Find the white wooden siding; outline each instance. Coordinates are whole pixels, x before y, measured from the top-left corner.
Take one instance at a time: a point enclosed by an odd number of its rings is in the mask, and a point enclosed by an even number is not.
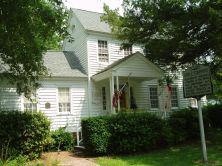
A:
[[[89,76],[91,76],[95,74],[103,69],[114,62],[124,57],[124,51],[120,49],[121,45],[121,42],[110,37],[101,36],[97,35],[88,35],[87,40],[87,49],[89,64]],[[98,40],[104,40],[108,42],[109,58],[109,62],[107,63],[102,63],[98,61]],[[142,48],[138,46],[133,46],[133,53],[138,52],[136,51],[142,52]]]
[[[0,108],[4,110],[21,110],[21,97],[16,93],[16,89],[11,87],[3,86],[1,87],[0,88]]]
[[[75,131],[77,126],[80,125],[81,118],[88,117],[89,115],[88,111],[87,90],[87,84],[86,80],[84,81],[51,81],[43,82],[43,87],[38,90],[38,98],[39,96],[38,102],[41,113],[42,112],[50,119],[51,123],[51,129],[54,130],[59,128],[60,127],[64,127],[66,126],[68,131],[72,131],[73,132]],[[61,87],[65,87],[70,88],[70,101],[71,107],[70,112],[67,113],[63,112],[59,112],[58,105],[58,88],[60,88]],[[45,108],[45,104],[48,102],[52,106],[48,109]]]
[[[91,114],[91,116],[96,116],[108,114],[110,111],[110,94],[109,81],[107,80],[103,80],[105,81],[97,82],[98,83],[92,82],[91,86],[92,84],[92,102],[90,110]],[[102,87],[105,87],[106,91],[106,98],[107,106],[107,110],[103,110],[102,99]]]
[[[84,69],[85,69],[86,73],[88,72],[87,51],[86,36],[87,36],[85,31],[83,27],[79,21],[76,17],[72,16],[70,19],[70,24],[68,30],[73,38],[74,40],[73,42],[69,42],[67,38],[64,42],[64,43],[63,47],[64,51],[74,51],[75,55],[79,58],[80,62]],[[72,15],[74,15],[73,12]]]

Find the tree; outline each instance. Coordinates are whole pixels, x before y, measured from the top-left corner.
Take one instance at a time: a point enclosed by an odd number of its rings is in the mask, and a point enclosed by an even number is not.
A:
[[[176,70],[180,67],[186,67],[192,64],[204,64],[208,63],[211,65],[213,73],[217,73],[218,69],[221,68],[222,56],[222,0],[155,0],[157,1],[149,0],[123,0],[123,7],[124,11],[123,16],[119,15],[117,10],[111,10],[105,5],[104,7],[105,13],[102,19],[110,25],[113,33],[116,37],[123,41],[123,45],[131,45],[135,43],[143,45],[147,58],[163,68],[168,68],[171,70]]]
[[[67,23],[67,19],[68,13],[64,8],[63,4],[61,0],[27,0],[29,1],[21,0],[1,0],[0,3],[0,64],[1,78],[6,78],[11,84],[15,85],[19,94],[23,92],[28,97],[33,88],[39,87],[38,80],[47,74],[47,71],[43,64],[43,60],[42,59],[43,55],[47,49],[51,49],[57,47],[59,43],[63,37],[67,36],[67,30],[66,32]]]

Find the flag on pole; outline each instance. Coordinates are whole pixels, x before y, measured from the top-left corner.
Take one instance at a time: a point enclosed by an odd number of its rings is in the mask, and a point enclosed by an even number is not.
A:
[[[166,88],[165,89],[165,96],[166,94],[165,99],[165,104],[164,105],[165,111],[171,111],[171,106],[172,106],[171,102],[172,92],[172,88],[170,84],[167,84]]]

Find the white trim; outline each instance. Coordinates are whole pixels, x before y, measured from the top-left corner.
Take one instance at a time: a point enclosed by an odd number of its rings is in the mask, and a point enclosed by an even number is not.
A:
[[[158,94],[159,90],[158,85],[148,85],[148,89],[149,101],[150,110],[153,111],[159,111],[160,109],[160,96]],[[152,108],[151,105],[151,100],[150,96],[151,98],[150,92],[150,88],[157,88],[157,94],[158,104],[158,108]]]
[[[180,102],[179,97],[179,90],[178,92],[179,89],[177,85],[171,85],[172,88],[176,88],[177,99],[178,107],[173,107],[172,104],[172,95],[171,98],[171,110],[176,110],[180,108],[180,104],[179,100]]]
[[[63,116],[68,115],[72,115],[72,111],[71,102],[72,98],[71,100],[71,90],[70,92],[71,88],[70,87],[62,86],[61,87],[57,87],[56,97],[57,107],[57,112],[56,116],[61,115],[65,115]],[[68,88],[69,90],[69,99],[70,101],[69,100],[70,104],[70,111],[68,112],[59,112],[59,88]]]
[[[97,62],[101,65],[108,65],[110,61],[110,54],[109,45],[109,41],[104,39],[97,39],[97,45],[96,43],[97,51]],[[107,46],[108,56],[108,62],[100,62],[99,59],[99,44],[98,43],[99,41],[103,41],[107,42]]]

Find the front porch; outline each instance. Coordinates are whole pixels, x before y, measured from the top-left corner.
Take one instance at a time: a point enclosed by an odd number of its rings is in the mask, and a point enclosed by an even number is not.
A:
[[[158,81],[163,75],[163,71],[144,57],[141,53],[136,53],[131,55],[113,63],[100,72],[92,76],[93,83],[95,84],[95,88],[98,92],[101,91],[101,97],[102,109],[107,111],[109,113],[115,113],[123,109],[137,109],[159,113],[163,112],[163,107],[160,102],[157,109],[151,109],[149,86],[153,86],[158,87]],[[114,94],[118,92],[119,96],[119,100],[116,100],[116,105],[114,106],[115,98]],[[157,96],[161,100],[164,96]]]

